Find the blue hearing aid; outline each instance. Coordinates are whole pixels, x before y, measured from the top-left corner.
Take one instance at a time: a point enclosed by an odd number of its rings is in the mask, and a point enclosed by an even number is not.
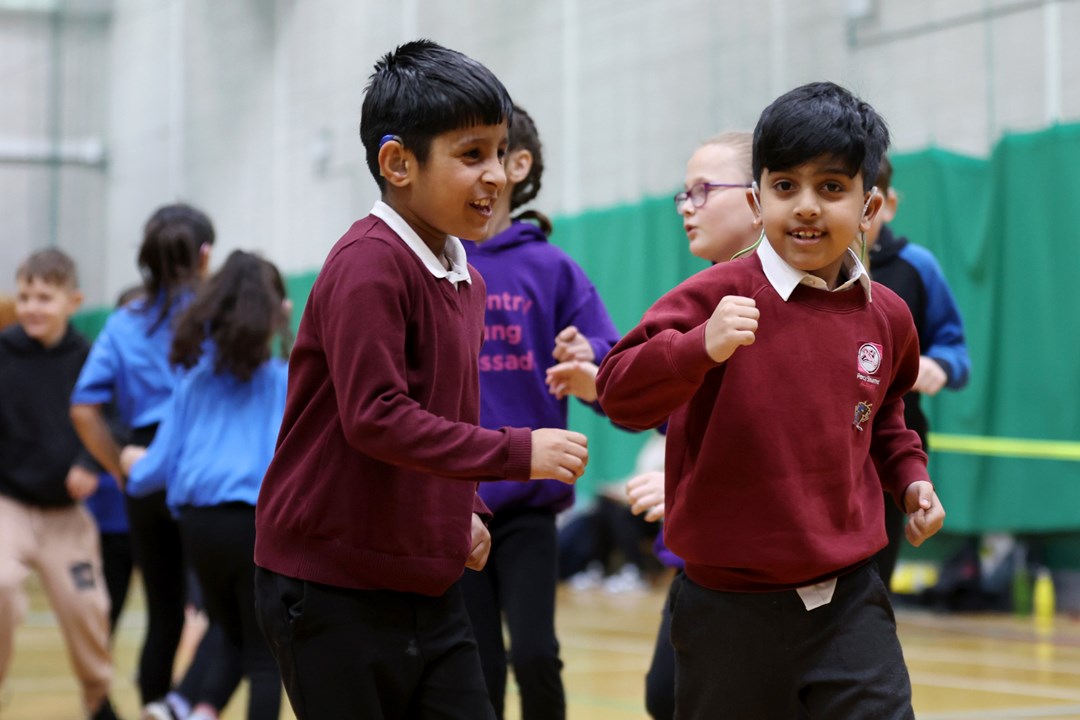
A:
[[[394,141],[398,142],[400,144],[404,145],[402,139],[399,135],[393,134],[385,134],[380,140],[379,146],[380,148],[389,142]]]

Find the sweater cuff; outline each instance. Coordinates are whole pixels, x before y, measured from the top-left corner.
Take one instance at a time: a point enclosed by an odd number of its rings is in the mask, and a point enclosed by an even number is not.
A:
[[[674,334],[669,345],[670,359],[675,370],[682,378],[690,382],[699,383],[706,373],[718,365],[707,353],[704,339],[706,323],[702,324],[683,334]]]
[[[532,464],[531,430],[527,428],[518,428],[508,427],[509,441],[509,451],[504,474],[507,479],[516,480],[529,480],[531,476]]]

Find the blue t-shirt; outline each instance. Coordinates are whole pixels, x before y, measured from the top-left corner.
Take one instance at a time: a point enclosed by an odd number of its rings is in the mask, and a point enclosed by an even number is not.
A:
[[[177,379],[177,371],[168,361],[173,335],[173,320],[190,301],[192,294],[187,293],[176,299],[167,317],[159,320],[164,296],[159,296],[153,304],[141,299],[117,310],[110,316],[94,343],[77,381],[71,397],[72,404],[97,405],[115,401],[122,423],[133,430],[160,422],[162,407],[171,394]]]
[[[93,516],[101,533],[110,534],[121,534],[129,532],[124,495],[112,475],[102,471],[99,475],[99,483],[97,491],[87,498],[84,503],[87,509]]]
[[[260,365],[249,382],[242,382],[230,373],[214,373],[214,350],[211,344],[195,366],[183,373],[171,398],[167,404],[156,435],[145,456],[132,467],[126,491],[137,498],[165,488],[167,505],[175,510],[185,506],[204,507],[239,501],[255,506],[264,475],[272,458],[284,411],[287,382],[287,363],[276,358]]]

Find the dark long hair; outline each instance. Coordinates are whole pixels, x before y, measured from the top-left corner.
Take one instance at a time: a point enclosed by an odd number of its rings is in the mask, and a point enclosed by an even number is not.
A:
[[[215,237],[213,225],[205,213],[187,204],[180,203],[164,206],[156,210],[145,224],[142,242],[137,259],[149,308],[160,295],[164,295],[161,310],[150,329],[151,333],[168,317],[179,296],[196,285],[199,279],[201,247],[213,245]]]
[[[515,105],[513,109],[514,120],[509,132],[508,153],[520,149],[528,150],[532,156],[532,164],[529,173],[525,179],[515,185],[512,190],[510,208],[511,212],[534,199],[541,189],[544,166],[541,142],[534,122],[529,114],[523,109]],[[513,219],[518,220],[532,219],[536,221],[545,235],[551,235],[553,228],[550,219],[540,211],[533,209],[521,213]]]
[[[215,373],[229,372],[244,382],[250,380],[257,368],[270,359],[272,341],[276,334],[280,339],[282,354],[287,356],[291,348],[292,338],[287,315],[282,306],[287,295],[281,274],[273,264],[256,255],[235,250],[227,259],[224,266],[201,288],[195,298],[178,320],[170,356],[171,363],[188,368],[194,366],[202,356],[205,340],[209,337],[216,345]]]

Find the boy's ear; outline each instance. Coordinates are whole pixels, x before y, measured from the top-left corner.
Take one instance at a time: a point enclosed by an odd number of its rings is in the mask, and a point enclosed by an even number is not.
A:
[[[203,243],[199,248],[198,271],[200,278],[208,277],[210,264],[210,258],[212,247],[209,243]]]
[[[533,162],[533,155],[528,149],[522,148],[508,153],[506,160],[506,168],[507,182],[517,184],[521,182],[529,175]]]
[[[69,309],[72,314],[77,311],[83,302],[84,298],[82,291],[76,288],[74,288],[67,291]]]
[[[864,207],[863,215],[859,224],[859,229],[863,232],[869,231],[872,227],[875,216],[880,212],[885,202],[883,195],[875,187],[868,193],[868,197]]]
[[[893,188],[889,188],[885,196],[883,205],[879,213],[879,219],[884,223],[889,223],[894,219],[897,211],[899,199],[897,192]]]
[[[378,158],[380,173],[387,182],[396,187],[405,187],[411,182],[410,170],[415,166],[415,158],[407,151],[399,140],[394,139],[386,142],[379,149]]]

